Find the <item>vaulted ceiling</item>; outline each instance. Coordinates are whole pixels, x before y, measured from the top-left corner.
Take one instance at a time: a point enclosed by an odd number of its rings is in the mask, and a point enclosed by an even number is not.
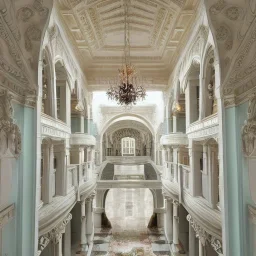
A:
[[[131,54],[132,63],[135,64],[147,82],[151,87],[160,89],[166,86],[170,72],[174,66],[180,52],[184,45],[194,19],[199,0],[130,0],[129,11]],[[122,62],[124,41],[124,0],[58,0],[58,7],[65,24],[65,28],[70,36],[79,56],[90,86],[94,89],[103,85],[107,77],[111,77],[116,76],[117,70]]]

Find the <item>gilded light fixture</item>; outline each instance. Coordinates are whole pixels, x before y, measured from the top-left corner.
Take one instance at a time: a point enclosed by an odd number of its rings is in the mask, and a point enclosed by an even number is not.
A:
[[[121,68],[118,71],[118,75],[117,79],[113,82],[114,81],[109,81],[110,87],[107,92],[108,97],[109,99],[117,101],[118,104],[127,106],[130,105],[135,105],[138,100],[144,100],[146,95],[145,89],[142,85],[142,80],[137,73],[135,67],[131,64],[130,59],[130,37],[129,30],[128,7],[128,0],[124,0],[124,11],[125,9],[124,18],[124,22],[125,26],[124,31],[124,61]]]

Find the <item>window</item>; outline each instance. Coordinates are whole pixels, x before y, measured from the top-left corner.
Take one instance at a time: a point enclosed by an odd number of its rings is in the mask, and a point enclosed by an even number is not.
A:
[[[128,137],[126,137],[121,140],[122,150],[122,156],[128,156],[130,155],[135,156],[135,139]]]

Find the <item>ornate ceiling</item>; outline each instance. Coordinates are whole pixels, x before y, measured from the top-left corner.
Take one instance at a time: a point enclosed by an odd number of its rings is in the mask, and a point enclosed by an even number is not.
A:
[[[131,53],[132,61],[140,71],[143,76],[152,87],[164,88],[167,83],[170,73],[184,44],[195,15],[199,0],[130,0],[129,14],[130,28]],[[115,76],[122,60],[124,40],[124,4],[123,0],[58,0],[58,6],[67,31],[71,39],[77,50],[88,80],[89,86],[95,88],[102,85],[107,77]]]

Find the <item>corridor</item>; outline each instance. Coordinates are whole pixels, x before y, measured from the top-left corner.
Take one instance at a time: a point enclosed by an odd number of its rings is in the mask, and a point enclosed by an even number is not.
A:
[[[93,251],[93,256],[100,255],[118,256],[125,255],[123,256],[136,255],[146,256],[153,255],[167,255],[168,246],[164,244],[165,242],[164,236],[161,230],[156,228],[148,229],[147,227],[151,219],[153,212],[153,196],[149,189],[112,189],[107,193],[105,204],[106,215],[111,223],[112,229],[107,229],[95,230],[94,246]]]

